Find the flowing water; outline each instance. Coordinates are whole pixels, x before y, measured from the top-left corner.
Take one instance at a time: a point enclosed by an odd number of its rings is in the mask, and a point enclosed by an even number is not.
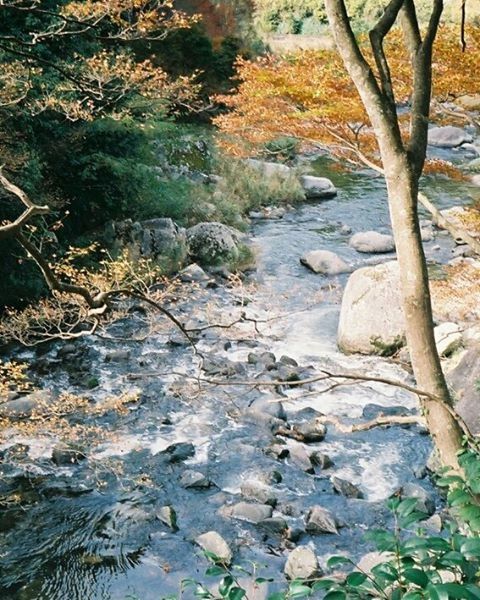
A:
[[[329,555],[344,552],[358,558],[371,548],[362,538],[366,530],[389,523],[384,501],[408,481],[422,485],[440,507],[441,503],[428,479],[416,480],[431,451],[431,442],[420,427],[379,429],[344,436],[330,427],[324,441],[308,446],[331,456],[334,467],[308,474],[288,458],[280,460],[266,452],[274,439],[267,421],[244,417],[250,403],[259,397],[281,401],[292,424],[317,411],[350,420],[360,419],[367,405],[417,411],[416,398],[403,390],[379,384],[340,387],[323,394],[315,384],[306,389],[284,389],[210,386],[187,379],[198,374],[198,360],[188,345],[169,345],[169,333],[159,329],[140,342],[96,339],[79,343],[80,352],[69,363],[58,359],[59,346],[50,346],[41,359],[49,371],[44,377],[47,388],[79,392],[72,373],[86,366],[101,384],[88,394],[95,401],[131,390],[140,390],[139,400],[129,406],[126,414],[108,413],[99,420],[113,435],[87,452],[89,459],[71,466],[54,466],[50,459],[53,442],[40,441],[33,437],[12,439],[4,448],[4,459],[10,445],[24,443],[28,448],[20,449],[20,458],[4,461],[1,493],[6,498],[14,492],[21,501],[4,504],[0,517],[0,597],[4,600],[100,600],[133,598],[155,600],[176,592],[182,577],[202,577],[207,563],[192,540],[208,530],[218,531],[233,547],[237,564],[259,563],[279,579],[288,552],[284,540],[259,526],[227,517],[224,507],[241,500],[240,486],[247,479],[265,480],[281,474],[281,482],[272,486],[279,501],[274,514],[284,517],[292,529],[304,527],[305,514],[315,503],[330,509],[342,525],[338,535],[301,535],[299,544],[313,544],[323,564]],[[250,235],[257,254],[257,269],[245,286],[190,289],[172,309],[179,317],[205,323],[208,319],[233,321],[242,311],[258,321],[258,333],[250,321],[228,329],[206,329],[197,346],[204,355],[225,361],[234,369],[233,380],[269,377],[268,373],[247,361],[249,352],[269,351],[297,359],[302,376],[311,376],[321,367],[337,372],[349,370],[411,382],[410,375],[398,365],[378,357],[343,356],[336,348],[336,331],[342,290],[347,276],[327,278],[311,273],[298,262],[305,250],[332,249],[350,263],[361,263],[362,257],[348,247],[348,235],[342,234],[342,224],[354,230],[390,231],[383,181],[366,174],[330,174],[340,192],[334,200],[306,204],[287,213],[283,219],[255,222]],[[440,208],[467,200],[474,190],[465,185],[452,188],[445,185],[430,185],[430,194]],[[425,245],[428,260],[444,262],[450,257],[452,245],[448,238],[441,235]],[[206,473],[212,484],[208,489],[185,489],[178,481],[187,467]],[[362,489],[364,499],[349,499],[334,493],[330,480],[331,474],[350,481]],[[125,337],[144,330],[141,314],[134,314],[128,323],[117,324],[109,333]],[[164,449],[178,442],[192,442],[195,454],[175,463]],[[161,506],[174,506],[179,530],[174,532],[157,518]],[[106,354],[121,349],[131,353],[106,363]],[[311,168],[325,175],[325,164],[318,162]],[[289,447],[300,443],[287,439]]]

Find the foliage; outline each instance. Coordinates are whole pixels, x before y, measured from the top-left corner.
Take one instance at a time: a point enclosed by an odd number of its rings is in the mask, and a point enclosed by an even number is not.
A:
[[[231,111],[216,118],[215,122],[223,135],[222,146],[235,155],[250,154],[252,150],[282,136],[294,137],[306,144],[325,146],[336,155],[349,161],[358,162],[359,158],[377,162],[377,147],[375,138],[363,106],[336,50],[314,51],[302,51],[284,58],[268,56],[252,61],[240,59],[237,64],[237,77],[240,82],[236,93],[220,98]],[[462,53],[456,30],[446,26],[440,29],[435,47],[433,62],[433,83],[434,95],[437,100],[445,100],[466,93],[475,93],[480,85],[480,76],[475,66],[480,48],[480,32],[478,28],[469,28],[467,32],[468,43],[466,51]],[[385,50],[394,78],[394,90],[397,104],[409,104],[411,89],[411,70],[399,30],[392,30],[385,42]],[[373,66],[372,54],[366,39],[362,38],[362,46]],[[407,124],[408,114],[405,114],[402,134],[406,140],[409,134]]]
[[[193,588],[194,597],[211,600],[240,600],[247,597],[245,578],[257,589],[275,583],[281,590],[266,595],[268,600],[293,600],[310,597],[328,600],[366,600],[370,598],[390,600],[447,600],[451,598],[474,600],[480,597],[480,508],[478,501],[480,474],[480,457],[476,450],[466,450],[459,456],[459,461],[465,472],[465,479],[455,475],[446,475],[437,482],[448,490],[447,498],[450,509],[459,521],[450,521],[442,535],[432,535],[428,533],[427,515],[418,509],[418,499],[393,497],[386,503],[393,515],[394,525],[392,530],[372,530],[365,537],[374,544],[378,553],[378,563],[367,571],[358,568],[356,562],[345,556],[331,556],[327,562],[328,575],[308,580],[293,580],[285,586],[268,576],[261,576],[257,564],[248,569],[237,565],[230,567],[222,562],[220,558],[209,552],[204,553],[210,564],[205,573],[207,579],[216,578],[215,586],[192,579],[182,581],[182,589]]]
[[[397,354],[400,349],[406,345],[406,341],[405,336],[401,335],[396,335],[392,342],[388,343],[384,342],[379,336],[375,336],[371,338],[370,342],[374,350],[374,354],[385,357],[393,356]]]
[[[3,362],[5,361],[0,360],[0,398],[7,395],[10,392],[25,392],[33,390],[33,385],[27,374],[28,364],[23,362],[11,361]]]

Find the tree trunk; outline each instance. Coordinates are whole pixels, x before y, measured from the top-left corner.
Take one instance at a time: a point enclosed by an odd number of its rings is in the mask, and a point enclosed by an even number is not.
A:
[[[399,265],[402,301],[406,324],[406,335],[415,376],[419,387],[440,399],[424,399],[422,403],[428,427],[444,465],[459,469],[456,453],[462,448],[462,431],[450,408],[452,401],[441,367],[433,333],[433,323],[427,271],[417,212],[418,184],[425,159],[431,82],[431,51],[443,5],[442,0],[435,0],[430,21],[422,43],[415,14],[409,14],[417,48],[413,64],[414,69],[413,102],[411,121],[411,138],[408,151],[403,143],[396,110],[388,91],[391,80],[381,45],[384,37],[375,38],[374,51],[380,83],[361,51],[351,27],[344,0],[326,0],[325,4],[329,21],[338,51],[358,91],[375,133],[379,148],[387,185],[389,206]],[[396,19],[402,2],[391,0],[376,27],[376,35],[385,36]]]
[[[422,404],[428,428],[439,453],[442,464],[458,469],[457,451],[461,448],[463,432],[456,420],[448,408],[452,401],[441,367],[433,332],[433,321],[427,267],[422,243],[417,211],[418,184],[414,179],[404,157],[399,157],[393,162],[390,154],[387,162],[386,177],[390,215],[396,246],[399,265],[403,308],[406,322],[406,336],[414,373],[418,386],[440,398],[442,402],[424,398]]]

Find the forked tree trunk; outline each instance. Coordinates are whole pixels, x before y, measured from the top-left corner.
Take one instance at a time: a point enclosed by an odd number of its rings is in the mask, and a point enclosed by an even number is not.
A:
[[[384,14],[373,31],[372,42],[380,82],[376,77],[361,51],[351,29],[344,0],[326,0],[327,13],[337,48],[367,111],[378,142],[387,185],[389,207],[399,266],[402,301],[406,324],[406,337],[418,386],[439,399],[424,399],[422,402],[427,424],[443,464],[458,469],[457,451],[461,450],[463,431],[449,408],[452,401],[441,367],[433,333],[433,323],[426,262],[421,237],[417,211],[418,197],[418,185],[426,153],[427,134],[431,79],[431,50],[442,8],[442,0],[436,0],[427,35],[422,43],[414,10],[408,13],[415,50],[412,54],[414,69],[413,105],[411,119],[412,139],[408,150],[403,143],[395,107],[390,71],[382,48],[383,38],[392,26],[402,8],[413,6],[401,0],[390,0]]]

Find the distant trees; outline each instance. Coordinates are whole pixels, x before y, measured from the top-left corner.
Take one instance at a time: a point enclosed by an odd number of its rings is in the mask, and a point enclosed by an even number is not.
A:
[[[2,189],[0,204],[0,240],[15,240],[37,264],[50,288],[80,294],[92,307],[97,305],[89,291],[74,289],[56,276],[49,261],[44,255],[45,242],[54,240],[60,214],[55,212],[63,205],[45,167],[45,158],[51,156],[51,164],[64,162],[67,155],[77,171],[89,169],[92,182],[102,168],[108,175],[116,156],[108,163],[99,152],[98,137],[107,134],[114,143],[113,153],[127,147],[115,141],[115,130],[123,123],[122,135],[131,145],[135,135],[128,123],[148,128],[148,118],[191,107],[199,91],[192,75],[171,77],[148,58],[139,58],[139,44],[163,40],[171,31],[190,27],[197,19],[175,9],[171,0],[142,1],[102,0],[38,2],[34,0],[6,0],[0,3],[0,135],[2,140],[0,182]],[[85,140],[82,124],[103,120],[108,117],[112,125],[98,129],[97,140],[92,139],[92,156],[97,152],[97,164],[80,166],[81,157],[74,154],[79,145],[72,142],[72,130]],[[127,183],[136,181],[135,165]],[[70,145],[63,146],[64,136],[70,136]],[[55,149],[63,156],[54,157]]]

